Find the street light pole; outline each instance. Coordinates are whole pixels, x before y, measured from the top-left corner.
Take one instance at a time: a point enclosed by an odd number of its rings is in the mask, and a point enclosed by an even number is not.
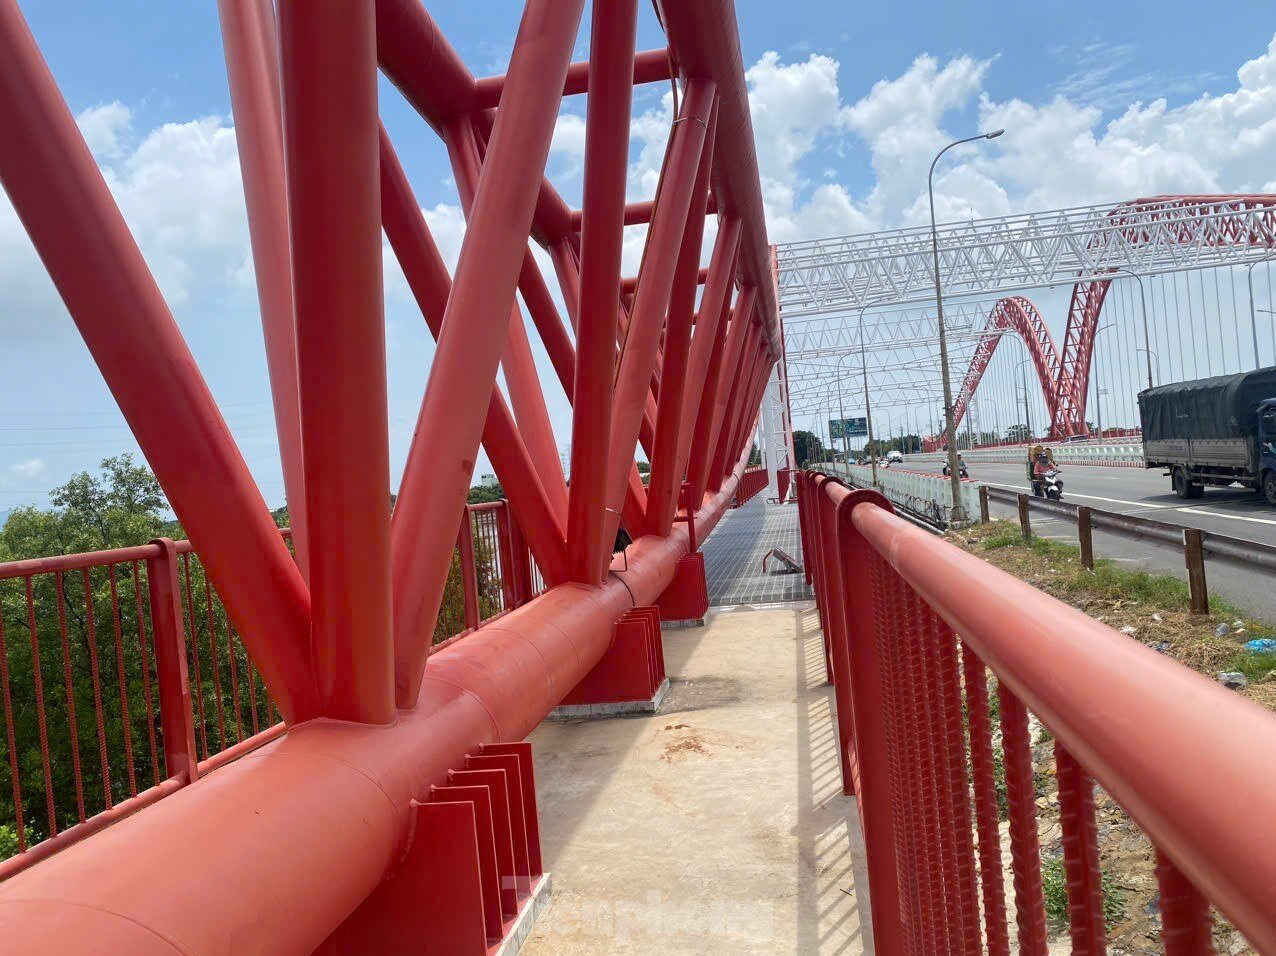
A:
[[[1024,403],[1025,425],[1028,431],[1027,440],[1030,443],[1033,436],[1031,425],[1028,396],[1029,395],[1026,382],[1026,372],[1022,371],[1024,365],[1029,363],[1032,359],[1024,359],[1018,363],[1018,368],[1021,372],[1021,382],[1024,399]]]
[[[984,139],[992,139],[1004,134],[1004,128],[962,139],[949,144],[939,151],[930,165],[928,176],[928,190],[931,221],[933,262],[938,323],[938,336],[945,417],[945,423],[952,496],[952,519],[954,523],[967,520],[961,502],[961,483],[956,445],[955,424],[942,299],[942,290],[933,187],[933,175],[936,165],[945,152],[958,145]]]
[[[1100,441],[1103,436],[1103,425],[1102,420],[1100,370],[1101,366],[1098,360],[1097,347],[1099,333],[1105,330],[1114,327],[1116,323],[1110,323],[1097,329],[1093,339],[1092,365],[1094,370],[1096,414]]]

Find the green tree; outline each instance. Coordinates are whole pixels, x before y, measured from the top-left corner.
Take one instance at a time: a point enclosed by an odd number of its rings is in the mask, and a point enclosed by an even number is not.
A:
[[[825,453],[821,439],[811,431],[797,430],[793,432],[794,454],[802,465],[824,461]]]

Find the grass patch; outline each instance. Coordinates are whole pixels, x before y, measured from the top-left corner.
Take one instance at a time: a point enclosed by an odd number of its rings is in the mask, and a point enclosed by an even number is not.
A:
[[[1154,645],[1169,656],[1213,679],[1223,670],[1244,673],[1251,685],[1242,693],[1269,709],[1276,710],[1276,655],[1248,652],[1242,645],[1248,640],[1276,635],[1276,628],[1252,619],[1230,602],[1212,596],[1209,615],[1191,616],[1188,584],[1175,577],[1122,567],[1109,560],[1097,559],[1093,571],[1083,567],[1078,546],[1037,536],[1024,539],[1016,521],[998,520],[949,535],[951,541],[998,567],[1141,642]],[[1221,636],[1215,632],[1223,624],[1228,625]]]
[[[1065,926],[1068,922],[1067,883],[1063,858],[1057,855],[1050,855],[1042,859],[1042,879],[1046,913],[1049,920],[1057,926]],[[1103,893],[1103,907],[1106,926],[1110,928],[1125,916],[1125,895],[1117,885],[1114,876],[1106,870],[1101,870],[1101,886]]]

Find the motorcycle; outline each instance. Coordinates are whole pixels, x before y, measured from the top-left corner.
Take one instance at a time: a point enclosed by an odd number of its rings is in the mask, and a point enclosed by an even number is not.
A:
[[[962,462],[959,469],[960,477],[964,479],[969,479],[969,473],[968,468],[964,462]],[[950,466],[945,462],[942,469],[942,474],[946,477],[950,475]]]
[[[1038,480],[1034,482],[1034,495],[1057,501],[1063,498],[1063,480],[1058,469],[1050,469]]]

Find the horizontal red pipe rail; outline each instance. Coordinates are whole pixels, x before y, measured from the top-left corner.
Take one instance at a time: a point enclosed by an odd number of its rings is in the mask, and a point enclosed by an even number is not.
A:
[[[670,80],[672,63],[666,48],[638,52],[634,55],[633,86]],[[475,84],[476,101],[477,108],[484,109],[498,107],[506,76],[500,75],[478,79]],[[577,61],[569,65],[563,91],[563,97],[589,92],[589,61]]]

